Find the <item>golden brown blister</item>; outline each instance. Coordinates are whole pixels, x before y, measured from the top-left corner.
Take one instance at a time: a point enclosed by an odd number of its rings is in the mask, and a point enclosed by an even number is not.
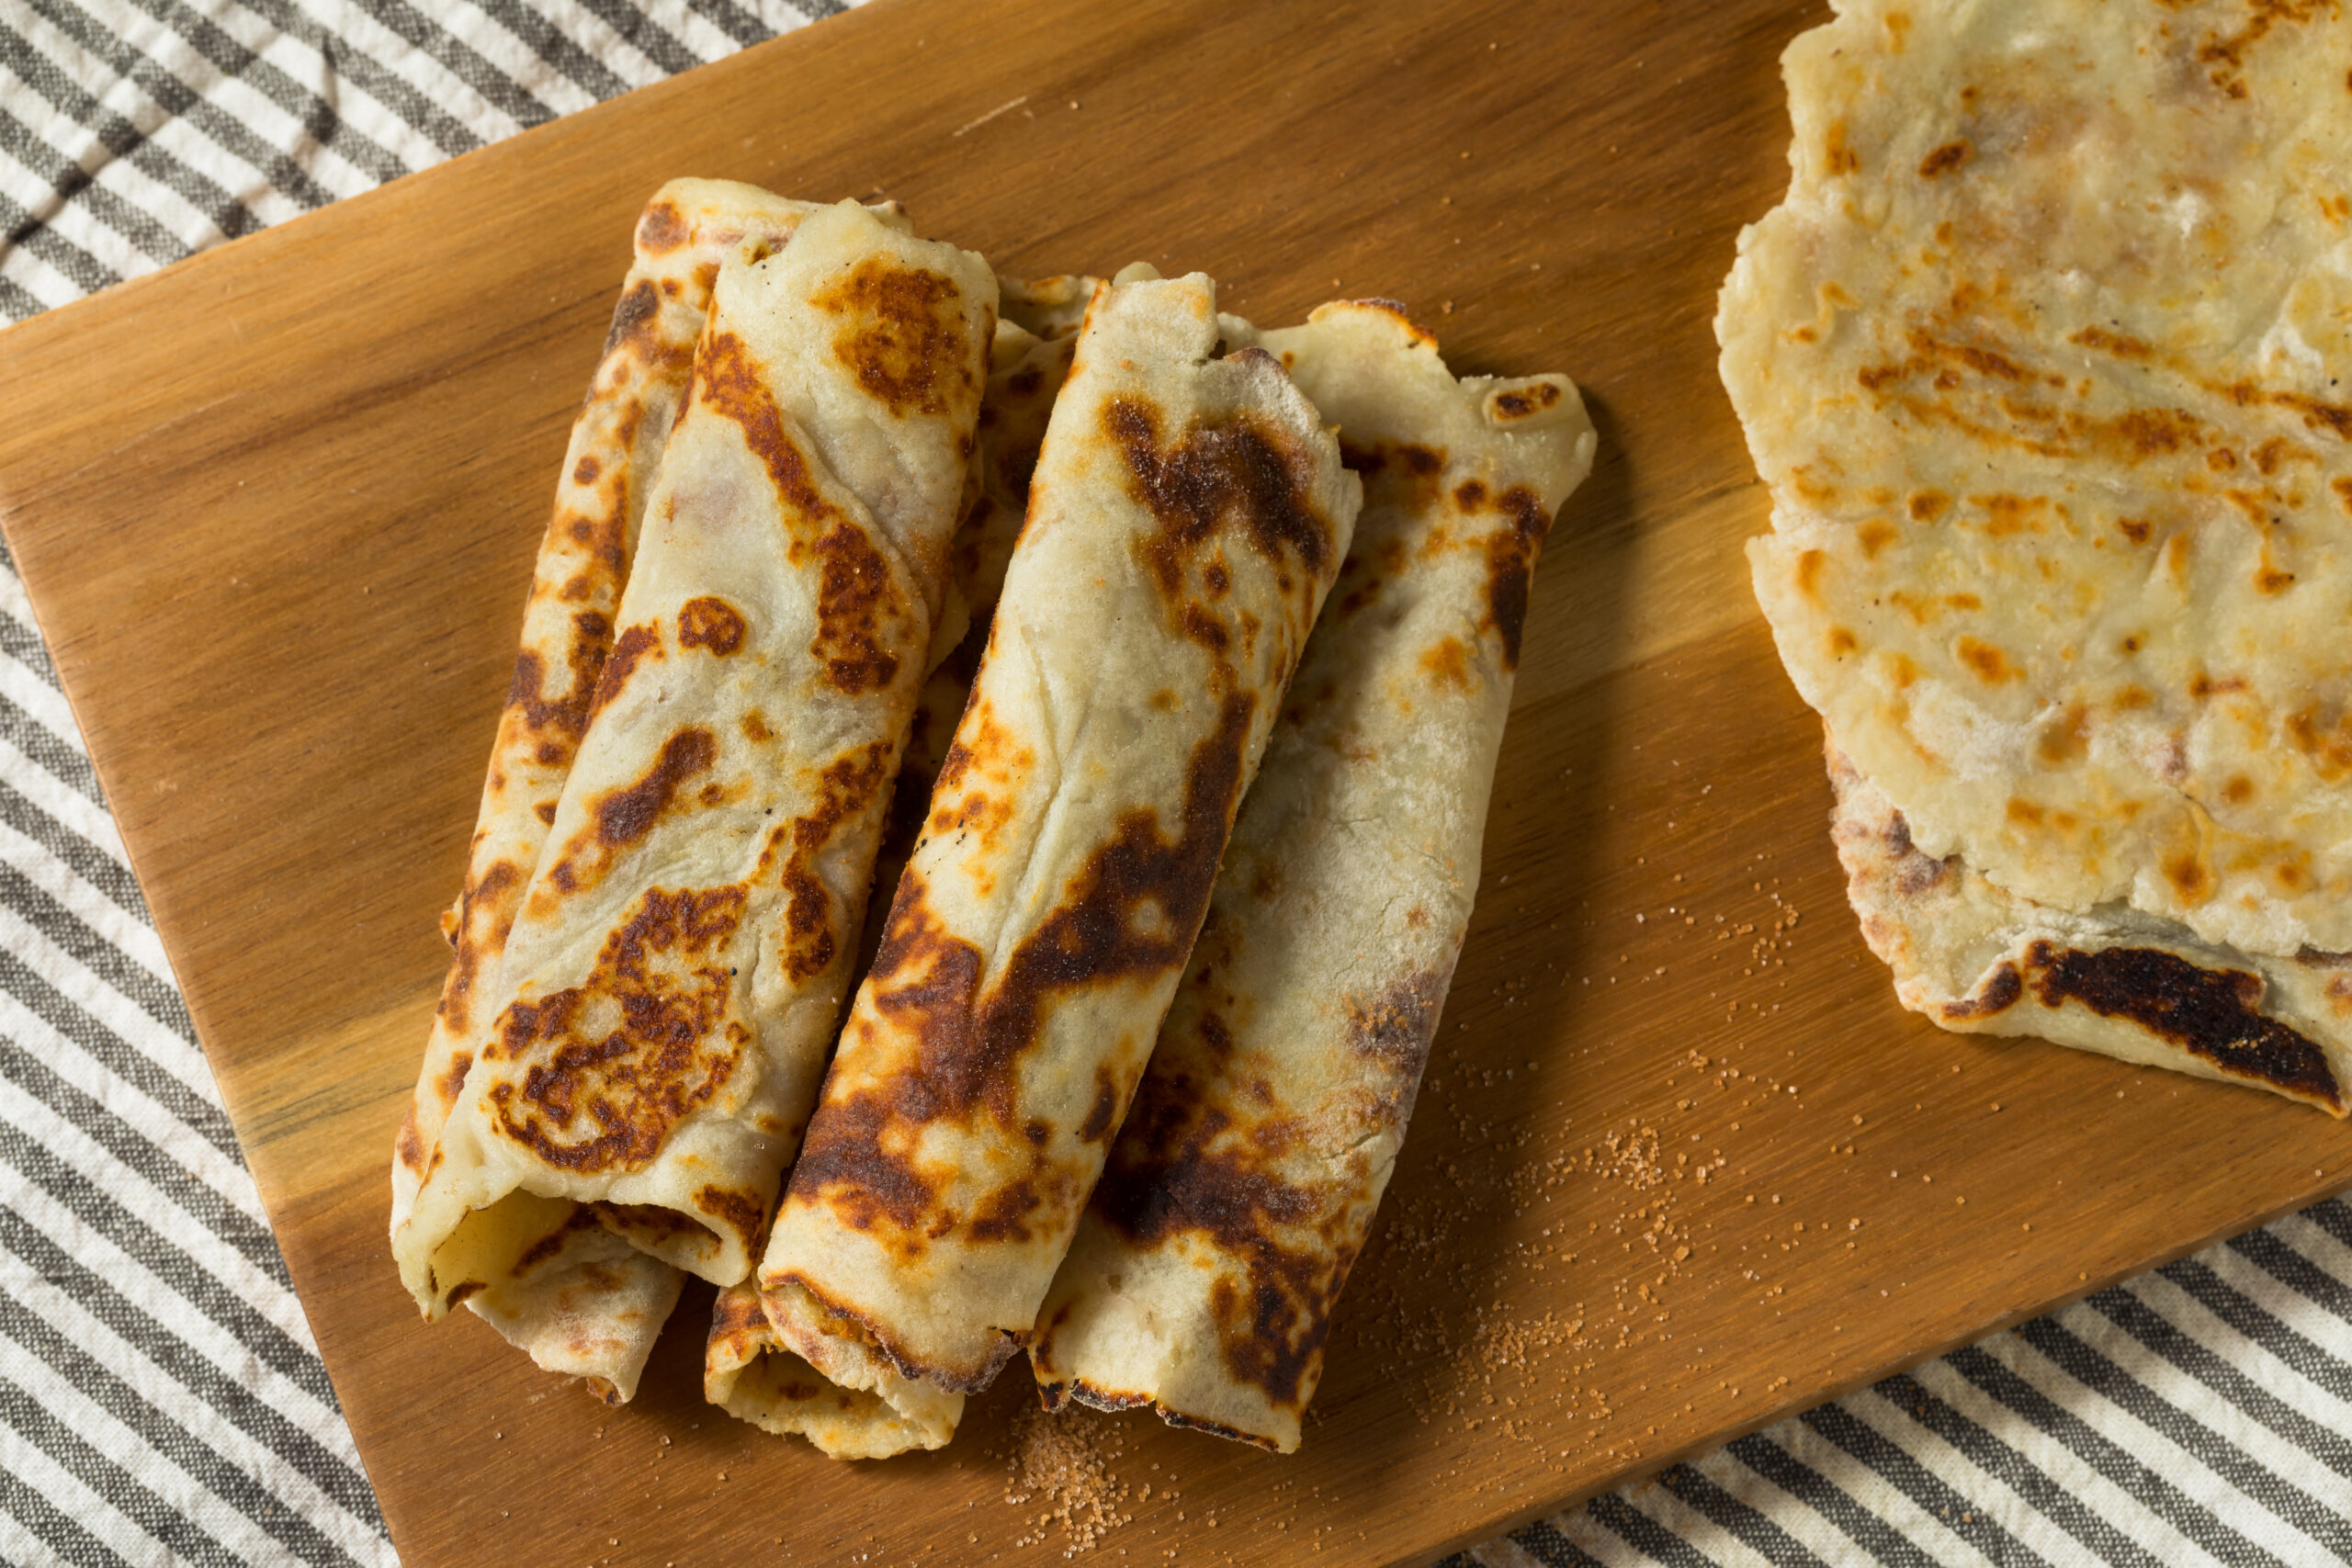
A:
[[[1533,565],[1556,508],[1589,468],[1595,440],[1576,389],[1564,377],[1456,381],[1430,338],[1392,306],[1375,301],[1326,305],[1304,327],[1260,334],[1228,318],[1227,337],[1274,352],[1329,420],[1365,490],[1352,547],[1311,640],[1227,847],[1205,925],[1153,1051],[1148,1074],[1039,1317],[1031,1356],[1047,1403],[1152,1407],[1169,1421],[1290,1452],[1318,1381],[1331,1311],[1392,1171],[1472,908],[1488,795],[1516,671]]]
[[[946,551],[971,448],[993,317],[994,280],[976,256],[906,234],[850,203],[812,213],[776,255],[724,266],[616,621],[619,628],[589,705],[590,721],[506,949],[499,996],[414,1208],[394,1242],[406,1283],[431,1314],[512,1265],[521,1242],[506,1213],[517,1193],[589,1203],[600,1225],[662,1261],[727,1285],[743,1278],[807,1113],[842,995],[887,793],[944,590]]]
[[[779,1337],[838,1382],[873,1389],[887,1374],[962,1392],[984,1386],[1025,1337],[1121,1119],[1202,919],[1230,823],[1301,649],[1344,552],[1360,493],[1319,418],[1270,355],[1247,350],[1217,358],[1213,286],[1200,277],[1097,288],[1049,428],[981,669],[931,801],[926,834],[900,882],[874,967],[860,989],[760,1272]]]

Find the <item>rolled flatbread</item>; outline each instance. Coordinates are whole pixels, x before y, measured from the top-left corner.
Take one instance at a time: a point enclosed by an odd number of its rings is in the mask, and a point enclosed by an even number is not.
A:
[[[950,589],[968,608],[967,630],[924,681],[910,724],[876,858],[874,886],[880,898],[870,905],[856,967],[865,971],[879,945],[890,895],[921,835],[933,790],[977,671],[1005,570],[1023,517],[1046,419],[1070,363],[1081,306],[1063,321],[1040,321],[1057,336],[1043,340],[1012,320],[1000,320],[979,414],[971,501],[951,551]],[[802,1435],[831,1458],[881,1458],[913,1448],[937,1449],[953,1437],[965,1396],[885,1373],[889,1396],[836,1386],[777,1340],[752,1283],[720,1291],[706,1350],[705,1396],[734,1416],[778,1435]],[[1042,288],[1000,279],[1001,300],[1017,307],[1042,293],[1076,292],[1059,278]]]
[[[1319,415],[1268,354],[1246,350],[1219,356],[1213,284],[1199,276],[1097,287],[1048,430],[983,662],[932,802],[927,832],[899,885],[880,952],[856,998],[760,1270],[770,1318],[785,1344],[844,1387],[878,1390],[888,1375],[963,1392],[982,1388],[1027,1336],[1133,1091],[1203,916],[1231,822],[1306,637],[1343,556],[1361,496]]]
[[[684,179],[664,185],[635,225],[635,259],[563,461],[554,513],[537,556],[511,692],[497,731],[460,896],[443,921],[454,950],[414,1093],[394,1145],[390,1229],[406,1223],[445,1122],[472,1065],[483,997],[492,994],[509,935],[586,725],[590,701],[612,645],[613,626],[644,511],[686,382],[718,268],[730,258],[756,259],[782,247],[813,206],[732,182]],[[483,1280],[468,1303],[545,1369],[581,1375],[607,1398],[627,1399],[681,1284],[674,1272],[592,1224],[574,1224],[568,1204],[548,1208],[517,1254],[518,1276]]]
[[[1472,908],[1495,762],[1509,708],[1532,570],[1555,509],[1589,469],[1596,440],[1576,389],[1565,377],[1454,380],[1430,336],[1377,300],[1322,306],[1305,327],[1258,334],[1339,432],[1365,492],[1352,546],[1237,822],[1200,941],[1159,1037],[1144,1083],[1039,1317],[1032,1361],[1048,1405],[1151,1406],[1166,1419],[1289,1453],[1318,1381],[1331,1308],[1365,1237],[1396,1157]]]
[[[725,1286],[743,1279],[807,1115],[842,996],[886,796],[944,589],[945,556],[969,457],[994,316],[995,279],[977,255],[911,237],[850,202],[812,212],[776,255],[720,269],[687,398],[665,451],[582,743],[507,945],[499,994],[408,1220],[393,1238],[404,1281],[430,1316],[512,1268],[530,1232],[517,1222],[516,1192],[590,1203],[600,1224],[654,1258]]]

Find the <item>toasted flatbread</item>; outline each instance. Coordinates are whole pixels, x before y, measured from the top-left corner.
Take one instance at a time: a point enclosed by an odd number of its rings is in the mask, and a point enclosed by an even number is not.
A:
[[[944,589],[946,556],[972,444],[994,320],[995,280],[978,256],[911,236],[848,202],[810,214],[779,253],[720,268],[688,396],[664,454],[585,733],[506,948],[495,1007],[395,1247],[406,1284],[430,1315],[479,1289],[526,1245],[505,1201],[517,1192],[591,1203],[601,1224],[662,1261],[725,1286],[744,1279],[810,1106],[846,984],[885,801]]]
[[[855,970],[867,971],[880,942],[892,892],[921,836],[934,787],[981,657],[1006,565],[1020,527],[1046,421],[1069,366],[1081,306],[1061,322],[1031,317],[1057,334],[1043,340],[1014,321],[1000,319],[979,415],[971,499],[950,555],[951,597],[969,606],[966,632],[924,681],[910,727],[875,867],[874,885]],[[720,1291],[706,1350],[705,1396],[736,1416],[778,1435],[798,1435],[832,1458],[879,1458],[911,1449],[942,1447],[954,1434],[965,1397],[887,1374],[877,1382],[883,1393],[836,1385],[776,1338],[755,1289],[747,1284]],[[1016,306],[1078,291],[1074,280],[1049,280],[1043,288],[1000,278],[1001,299]]]
[[[1907,1000],[1947,1026],[2039,1032],[2151,1062],[2214,1065],[2156,1025],[2191,978],[2161,964],[2099,958],[2099,1023],[2075,1000],[2044,1008],[2024,962],[2044,940],[2052,953],[2168,953],[2199,972],[2249,976],[2248,1015],[2297,1019],[2323,1059],[2340,1023],[2308,991],[2352,943],[2352,275],[2342,263],[2352,233],[2352,32],[2330,6],[2086,0],[1839,0],[1837,19],[1797,39],[1784,59],[1794,132],[1788,198],[1745,234],[1716,318],[1724,378],[1773,501],[1772,532],[1749,547],[1755,586],[1791,676],[1871,793],[1848,790],[1847,841],[1867,842],[1866,819],[1900,820],[1910,849],[1973,890],[1962,904],[1886,903],[1887,881],[1856,874],[1856,903],[1884,936]],[[1973,1022],[1964,1011],[2004,963],[2020,971],[2026,994]],[[2029,942],[1964,975],[1997,931]],[[2045,980],[2067,993],[2091,984],[2079,964]],[[2297,1097],[2334,1107],[2316,1077]]]
[[[1159,1035],[1143,1086],[1040,1315],[1031,1358],[1048,1404],[1149,1405],[1168,1420],[1291,1452],[1319,1378],[1331,1309],[1367,1233],[1396,1158],[1471,911],[1496,758],[1508,713],[1533,564],[1558,505],[1589,468],[1595,438],[1576,389],[1564,377],[1455,380],[1429,333],[1378,301],[1325,305],[1302,327],[1260,333],[1228,316],[1226,336],[1275,354],[1339,434],[1365,494],[1351,546],[1236,824],[1203,931]]]
[[[1744,234],[1717,321],[1724,378],[1774,502],[1773,532],[1751,547],[1756,587],[1795,684],[1933,857],[1956,853],[2002,888],[2073,913],[2125,905],[2250,954],[2352,950],[2352,275],[2342,263],[2352,231],[2352,31],[2331,6],[2132,0],[1849,0],[1787,51],[1794,175],[1783,205]]]
[[[494,993],[506,942],[585,728],[590,702],[613,642],[613,625],[645,509],[688,378],[720,265],[779,250],[815,206],[732,182],[684,179],[665,184],[648,204],[634,228],[635,258],[560,468],[556,506],[534,570],[512,689],[496,734],[460,896],[443,924],[454,950],[414,1093],[395,1144],[390,1224],[395,1233],[406,1221],[442,1127],[473,1063],[482,998]],[[517,1276],[482,1279],[466,1303],[547,1369],[581,1375],[608,1399],[626,1401],[682,1282],[673,1270],[557,1206],[517,1253]],[[895,207],[879,216],[902,224]]]
[[[1128,1103],[1203,918],[1227,835],[1315,615],[1339,569],[1361,496],[1320,417],[1269,354],[1247,349],[1217,358],[1214,286],[1197,276],[1097,287],[1049,427],[982,664],[872,970],[859,991],[759,1273],[770,1317],[785,1345],[846,1386],[876,1389],[886,1373],[958,1392],[982,1388],[1026,1337]]]

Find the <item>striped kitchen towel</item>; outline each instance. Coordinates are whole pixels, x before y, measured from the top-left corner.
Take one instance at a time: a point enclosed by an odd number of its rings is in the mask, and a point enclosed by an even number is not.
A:
[[[13,569],[0,555],[0,1561],[9,1564],[391,1564],[392,1551]],[[2352,1562],[2352,1206],[2335,1201],[2271,1226],[1452,1560],[1457,1564],[2142,1564]],[[0,0],[0,318],[18,319],[840,9],[822,0]]]

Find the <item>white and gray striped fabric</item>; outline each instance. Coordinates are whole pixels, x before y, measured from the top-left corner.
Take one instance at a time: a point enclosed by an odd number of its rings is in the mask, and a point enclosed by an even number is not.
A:
[[[392,1564],[394,1554],[12,566],[0,572],[0,1561],[9,1564]],[[2352,1206],[2334,1201],[1739,1442],[1699,1461],[1450,1561],[1498,1565],[2003,1564],[2315,1564],[2352,1562]],[[842,8],[831,0],[4,0],[0,5],[0,316],[14,321]]]

